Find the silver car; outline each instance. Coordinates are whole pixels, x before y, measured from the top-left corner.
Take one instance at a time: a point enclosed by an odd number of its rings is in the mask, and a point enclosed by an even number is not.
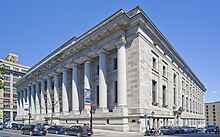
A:
[[[3,126],[5,125],[1,124],[0,125],[0,130],[3,130]]]

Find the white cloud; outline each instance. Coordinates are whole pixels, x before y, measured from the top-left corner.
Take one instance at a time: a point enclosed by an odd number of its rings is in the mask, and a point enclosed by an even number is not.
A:
[[[216,90],[214,91],[210,92],[213,94],[220,92]]]

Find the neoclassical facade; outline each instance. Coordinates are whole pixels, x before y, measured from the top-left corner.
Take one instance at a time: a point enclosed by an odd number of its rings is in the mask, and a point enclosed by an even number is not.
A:
[[[127,131],[143,132],[145,127],[159,127],[165,125],[185,125],[200,126],[204,125],[204,97],[205,87],[195,75],[189,67],[144,12],[138,7],[126,13],[123,9],[118,11],[78,38],[74,37],[46,57],[30,69],[28,73],[15,84],[18,90],[18,110],[17,120],[28,122],[28,107],[31,114],[31,123],[48,121],[66,125],[81,124],[90,122],[90,104],[94,105],[93,124],[93,128]],[[86,99],[91,96],[90,100]]]

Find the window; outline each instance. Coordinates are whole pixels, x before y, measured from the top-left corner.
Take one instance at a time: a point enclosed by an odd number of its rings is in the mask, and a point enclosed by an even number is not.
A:
[[[6,93],[4,93],[4,97],[10,97],[10,94]]]
[[[13,88],[13,92],[17,92],[16,88],[14,86]]]
[[[15,72],[13,72],[13,76],[19,77],[19,73]]]
[[[156,92],[157,88],[156,85],[157,87],[157,82],[153,80],[152,81],[152,103],[156,103],[156,94],[157,90]]]
[[[10,69],[10,66],[6,65],[5,64],[5,69]]]
[[[166,86],[163,85],[162,90],[163,88],[163,105],[165,108],[166,102]]]
[[[153,68],[156,69],[156,58],[153,57]]]
[[[10,82],[5,82],[5,86],[10,86]]]
[[[17,82],[18,80],[18,78],[13,78],[13,82]]]
[[[214,107],[213,110],[214,111],[215,111]]]
[[[212,113],[215,114],[215,112]]]
[[[174,84],[176,84],[176,79],[177,75],[175,73],[173,79]]]
[[[213,119],[213,121],[216,121],[216,119]]]
[[[188,102],[188,97],[186,97],[186,110],[189,111]]]
[[[118,89],[117,82],[116,80],[114,84],[115,84],[114,88],[115,86],[115,103],[118,103]]]
[[[15,67],[13,67],[13,69],[19,71],[19,68]]]
[[[27,70],[22,69],[22,72],[27,72]]]
[[[96,87],[97,95],[97,105],[99,105],[99,86]]]
[[[174,86],[173,93],[173,102],[175,106],[176,104],[176,88]]]
[[[113,61],[113,66],[114,64],[113,69],[116,70],[117,68],[117,58],[114,58]]]
[[[215,108],[215,105],[213,105],[213,108]]]
[[[17,98],[17,94],[13,94],[13,98]]]
[[[163,75],[166,76],[166,66],[163,66]]]
[[[186,107],[184,105],[184,95],[182,95],[182,108]]]
[[[190,112],[192,112],[192,102],[190,98]]]
[[[10,92],[10,88],[5,88],[4,92],[5,91],[6,92]]]
[[[10,81],[10,77],[6,76],[4,76],[4,80]]]
[[[10,75],[10,72],[9,71],[5,71],[5,75]]]

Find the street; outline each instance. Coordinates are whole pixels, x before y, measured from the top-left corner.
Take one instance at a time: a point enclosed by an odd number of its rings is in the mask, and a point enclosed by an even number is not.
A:
[[[143,137],[144,135],[140,133],[127,133],[112,131],[98,130],[94,130],[94,133],[93,137]],[[169,137],[220,137],[220,134],[216,134],[212,133],[213,134],[197,133],[194,133],[190,134],[184,134],[170,135]],[[21,137],[30,136],[28,135],[21,135],[19,130],[15,130],[5,129],[0,131],[0,135],[6,136],[9,137]],[[46,137],[71,137],[69,136],[61,135],[51,134],[47,134]],[[161,136],[163,137],[167,137],[169,136],[163,135],[165,136]]]

